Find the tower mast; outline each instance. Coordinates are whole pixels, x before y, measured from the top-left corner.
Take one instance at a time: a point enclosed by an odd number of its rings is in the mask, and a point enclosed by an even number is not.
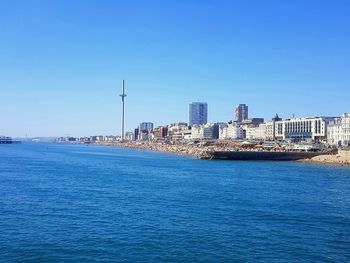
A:
[[[121,100],[122,98],[121,109],[121,139],[123,142],[125,138],[124,123],[124,117],[125,119],[124,110],[124,100],[126,96],[125,92],[124,81],[123,79],[122,81],[122,94],[120,94]]]

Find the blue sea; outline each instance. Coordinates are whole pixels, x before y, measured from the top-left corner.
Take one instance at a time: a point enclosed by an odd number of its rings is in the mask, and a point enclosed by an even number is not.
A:
[[[276,162],[212,161],[156,152],[87,145],[43,143],[24,143],[11,145],[0,145],[0,262],[233,262],[350,262],[350,167],[345,167],[307,164],[291,162]]]

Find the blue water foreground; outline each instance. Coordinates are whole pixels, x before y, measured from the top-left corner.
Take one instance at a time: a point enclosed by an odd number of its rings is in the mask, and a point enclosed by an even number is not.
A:
[[[0,145],[0,261],[5,262],[224,262],[350,262],[350,167],[345,167],[284,162],[211,161],[155,152],[97,146],[46,143],[23,143],[12,145]]]

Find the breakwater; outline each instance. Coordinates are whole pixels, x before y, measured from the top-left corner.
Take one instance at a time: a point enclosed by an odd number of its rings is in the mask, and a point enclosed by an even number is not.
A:
[[[137,143],[135,142],[96,142],[95,144],[107,146],[112,146],[122,148],[126,148],[144,150],[158,151],[163,152],[172,153],[180,155],[188,155],[198,157],[204,154],[209,151],[217,150],[222,149],[212,146],[195,145],[175,144],[170,144],[150,142]]]
[[[215,151],[213,152],[206,152],[199,156],[200,159],[221,160],[261,160],[282,161],[292,161],[310,158],[323,154],[316,152],[285,152],[263,151]]]
[[[333,156],[337,153],[337,149],[333,150],[314,152],[288,151],[283,149],[267,150],[256,148],[247,148],[243,145],[237,142],[222,142],[217,142],[206,144],[172,144],[156,142],[144,142],[140,143],[134,142],[98,142],[97,144],[101,145],[146,150],[158,151],[178,154],[181,155],[188,155],[193,156],[199,159],[214,160],[260,160],[283,161],[295,161],[299,160],[306,161],[311,160],[310,162],[319,156],[326,156],[326,158],[333,160],[331,156]]]

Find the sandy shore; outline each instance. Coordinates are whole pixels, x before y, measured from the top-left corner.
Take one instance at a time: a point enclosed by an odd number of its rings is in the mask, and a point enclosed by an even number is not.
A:
[[[337,155],[321,155],[308,159],[300,160],[300,162],[309,163],[324,164],[328,164],[344,166],[350,166],[350,158],[348,157]]]

